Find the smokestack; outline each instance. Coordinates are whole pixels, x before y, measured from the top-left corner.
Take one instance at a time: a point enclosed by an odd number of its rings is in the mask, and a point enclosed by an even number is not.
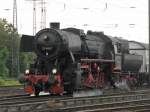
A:
[[[50,24],[50,28],[55,29],[60,29],[60,23],[58,22],[53,22],[51,23]]]

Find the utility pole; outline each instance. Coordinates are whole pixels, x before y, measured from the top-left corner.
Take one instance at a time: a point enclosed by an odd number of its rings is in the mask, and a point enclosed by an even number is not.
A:
[[[42,29],[46,28],[46,8],[45,4],[46,4],[45,0],[41,0],[41,23],[40,28]]]
[[[148,19],[149,27],[147,28],[149,28],[148,32],[149,36],[149,65],[148,63],[149,67],[149,72],[148,70],[149,74],[149,86],[150,84],[150,0],[148,0]]]
[[[35,35],[37,27],[36,24],[36,2],[40,0],[25,0],[28,1],[32,1],[33,3],[33,35]]]
[[[15,39],[15,32],[16,32],[18,28],[17,23],[17,0],[13,0],[13,30],[11,38],[11,65],[12,63],[11,68],[11,76],[17,76],[19,73],[19,48],[17,46],[17,41]]]
[[[36,31],[36,0],[33,0],[33,35],[35,35]]]
[[[37,10],[36,2],[39,1],[40,1],[41,9],[41,18],[40,25],[40,29],[46,28],[46,8],[45,4],[46,4],[45,0],[25,0],[28,1],[32,1],[33,3],[33,35],[37,34],[36,33],[37,27],[36,19],[37,20],[36,16]]]
[[[15,0],[13,2],[13,26],[17,31],[17,1]]]

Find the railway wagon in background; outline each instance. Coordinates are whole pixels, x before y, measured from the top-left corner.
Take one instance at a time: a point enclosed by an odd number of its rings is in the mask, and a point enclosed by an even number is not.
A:
[[[149,76],[149,44],[139,42],[133,41],[129,41],[129,49],[131,54],[134,54],[141,55],[143,58],[142,64],[138,74],[138,84],[141,85],[146,84],[146,85],[148,84]]]

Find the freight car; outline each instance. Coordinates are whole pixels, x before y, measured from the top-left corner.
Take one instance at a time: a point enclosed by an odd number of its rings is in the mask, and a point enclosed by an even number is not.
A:
[[[48,28],[40,30],[35,36],[23,35],[21,39],[21,44],[20,48],[22,52],[35,52],[37,56],[34,63],[30,68],[24,75],[25,85],[25,91],[30,94],[34,93],[37,97],[41,91],[46,91],[52,94],[58,94],[62,95],[65,93],[72,94],[76,91],[86,90],[99,90],[109,84],[116,89],[115,82],[120,79],[120,76],[134,76],[130,74],[138,73],[139,70],[142,64],[142,55],[129,54],[129,45],[128,41],[120,38],[112,38],[106,35],[102,32],[96,32],[88,31],[86,35],[83,30],[74,28],[58,29],[53,26],[52,28]],[[114,81],[114,77],[119,76],[119,79],[115,80]]]
[[[144,85],[148,85],[149,79],[149,44],[139,42],[133,41],[129,41],[129,50],[131,54],[134,54],[141,55],[143,58],[141,67],[137,76],[138,78],[137,77],[138,81],[138,85],[140,86]]]

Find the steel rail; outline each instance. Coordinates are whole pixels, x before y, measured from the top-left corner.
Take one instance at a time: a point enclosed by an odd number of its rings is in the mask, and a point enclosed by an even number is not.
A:
[[[61,108],[60,110],[64,112],[69,112],[73,111],[80,112],[108,112],[119,111],[124,110],[137,111],[145,109],[149,109],[150,107],[150,97],[149,99],[135,100],[128,101],[124,101],[109,103],[98,104],[88,105],[84,105],[65,108]]]

